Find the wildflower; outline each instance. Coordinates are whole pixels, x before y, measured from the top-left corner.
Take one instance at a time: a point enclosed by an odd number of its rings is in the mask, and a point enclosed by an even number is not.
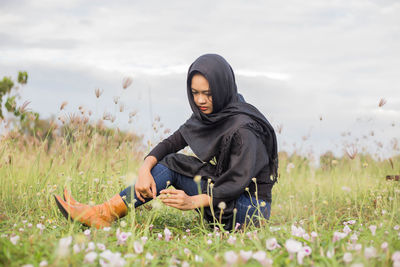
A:
[[[226,209],[226,203],[222,201],[222,202],[219,203],[218,206],[219,209],[222,210]]]
[[[105,251],[106,250],[106,246],[104,244],[100,243],[96,243],[98,249],[102,251]]]
[[[232,265],[236,263],[238,259],[238,255],[234,252],[232,251],[229,251],[225,252],[224,256],[225,260],[228,264],[228,265]]]
[[[134,244],[134,249],[136,254],[141,254],[143,251],[143,245],[139,242],[135,241]]]
[[[352,231],[348,225],[346,225],[343,230],[343,231],[346,235],[350,233]]]
[[[203,262],[203,258],[201,256],[195,255],[195,262]]]
[[[117,244],[120,245],[124,245],[131,234],[130,232],[126,233],[127,232],[120,232],[120,229],[118,228],[116,233],[117,239]]]
[[[310,235],[308,233],[304,233],[302,237],[304,238],[302,239],[309,240],[310,240]]]
[[[73,249],[74,254],[78,253],[84,249],[84,244],[74,244],[72,249]]]
[[[350,220],[346,222],[350,225],[354,225],[356,222],[356,220]]]
[[[121,253],[117,252],[118,253],[113,253],[109,250],[106,250],[100,254],[100,264],[102,267],[111,266],[120,267],[124,266],[126,262],[125,261],[121,256]]]
[[[144,245],[145,245],[148,239],[148,237],[147,236],[143,236],[142,238],[141,236],[141,240],[143,244]]]
[[[165,241],[167,241],[167,242],[171,240],[172,234],[172,232],[167,228],[164,229]]]
[[[290,173],[291,171],[291,169],[295,168],[295,165],[293,163],[289,163],[286,168],[287,173]]]
[[[345,233],[343,233],[335,231],[333,235],[333,239],[332,242],[335,242],[340,240],[346,237],[348,235]]]
[[[358,237],[356,233],[355,232],[352,236],[351,234],[350,241],[352,241],[354,244],[358,239]]]
[[[240,250],[239,254],[241,258],[242,258],[244,262],[246,262],[251,258],[253,254],[252,251],[246,251]]]
[[[302,245],[301,243],[297,241],[292,239],[288,239],[287,241],[286,239],[285,246],[286,248],[289,253],[292,254],[296,253],[300,251],[302,247]]]
[[[353,259],[352,254],[348,252],[347,252],[345,253],[344,253],[343,257],[343,261],[347,264],[351,262]]]
[[[208,239],[207,242],[208,245],[211,245],[212,244],[212,240]]]
[[[318,236],[317,232],[313,231],[311,233],[311,240],[313,243]]]
[[[159,240],[162,240],[162,234],[160,233],[158,233],[157,236]]]
[[[370,227],[369,225],[369,228],[373,236],[377,233],[376,232],[377,227],[375,225],[371,225]]]
[[[277,242],[276,238],[270,238],[266,240],[266,248],[269,250],[273,250],[277,248],[278,248],[279,244]]]
[[[183,251],[186,255],[190,255],[191,253],[191,252],[188,248],[184,248]]]
[[[381,249],[386,252],[388,249],[388,243],[387,242],[383,242],[381,245]]]
[[[94,261],[97,257],[98,256],[97,253],[92,251],[85,255],[84,259],[84,263],[90,263],[88,264],[94,263]]]
[[[262,266],[272,266],[272,260],[268,258],[267,257],[266,252],[262,251],[257,251],[252,255],[253,259],[257,260]]]
[[[103,231],[105,231],[107,232],[111,230],[111,227],[105,227],[104,226]]]
[[[235,227],[235,231],[237,231],[240,227],[241,224],[240,223],[236,223]]]
[[[367,259],[371,258],[376,257],[376,255],[377,253],[375,248],[373,247],[368,247],[367,248],[366,247],[364,251],[364,255]]]
[[[86,250],[86,252],[93,251],[94,251],[96,247],[94,243],[95,242],[90,242],[89,241],[88,246]]]
[[[154,258],[154,256],[148,252],[147,252],[145,256],[146,259],[149,260],[153,260]]]
[[[40,230],[41,235],[42,234],[44,229],[45,229],[45,226],[42,224],[40,223],[35,226]]]
[[[332,258],[333,257],[335,253],[334,254],[334,250],[328,250],[326,256],[327,254],[327,258]]]
[[[397,231],[400,229],[400,225],[396,225],[392,228]]]
[[[40,262],[39,265],[41,267],[48,266],[48,262],[45,260],[44,260]]]
[[[24,232],[24,228],[19,228],[19,232]]]
[[[400,261],[400,251],[395,251],[392,255],[392,256],[391,258],[394,263],[396,263],[396,261],[399,265]]]
[[[10,237],[10,242],[14,245],[16,245],[18,242],[20,238],[17,234],[16,236]]]
[[[351,192],[351,188],[350,188],[346,186],[342,186],[341,189],[346,192]]]
[[[232,245],[236,243],[236,237],[232,236],[228,236],[230,237],[228,238],[227,242]]]
[[[123,228],[127,226],[127,223],[125,221],[121,221],[120,226]]]
[[[69,237],[61,238],[59,241],[57,253],[59,257],[66,257],[69,253],[69,246],[71,245],[72,241],[72,236],[67,236]]]
[[[303,228],[299,226],[300,227],[296,227],[295,225],[292,225],[291,228],[291,233],[292,235],[297,237],[301,237],[306,233],[304,229]]]
[[[88,229],[84,231],[84,235],[88,238],[89,238],[91,233],[90,229]]]
[[[201,176],[200,175],[196,175],[194,176],[194,180],[196,183],[200,183],[201,179]]]

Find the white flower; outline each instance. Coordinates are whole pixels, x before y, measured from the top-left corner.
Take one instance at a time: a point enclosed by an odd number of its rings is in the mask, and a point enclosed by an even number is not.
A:
[[[304,237],[302,236],[306,233],[305,231],[302,227],[298,226],[300,227],[296,227],[295,225],[292,225],[291,228],[291,233],[293,236],[300,237]]]
[[[313,243],[318,236],[317,232],[313,231],[311,233],[311,239]]]
[[[395,251],[392,255],[392,256],[391,258],[393,262],[400,262],[400,251]]]
[[[102,267],[121,267],[125,265],[125,258],[124,260],[121,256],[121,253],[117,252],[118,253],[113,253],[109,250],[103,251],[100,255],[101,258],[99,262]]]
[[[72,236],[67,236],[69,237],[61,238],[59,241],[57,253],[59,257],[64,257],[68,256],[69,252],[69,246],[71,245],[72,241]]]
[[[400,229],[400,225],[396,225],[392,228],[397,231],[398,230]]]
[[[134,249],[136,254],[141,254],[143,251],[143,245],[139,242],[135,241],[134,244]]]
[[[346,225],[343,230],[343,231],[346,235],[350,233],[352,231],[348,225]]]
[[[159,240],[162,240],[162,234],[160,233],[158,233],[157,236]]]
[[[290,173],[291,169],[295,168],[295,165],[293,163],[289,163],[286,168],[287,173]]]
[[[89,241],[88,246],[86,250],[86,252],[93,251],[94,251],[96,247],[94,243],[95,242],[90,242]]]
[[[191,252],[188,248],[184,248],[183,252],[187,255],[191,254]]]
[[[167,228],[164,229],[165,241],[170,241],[172,236],[172,232]]]
[[[349,263],[353,260],[352,254],[348,252],[347,252],[345,253],[344,253],[343,257],[343,261],[348,264]]]
[[[383,251],[387,251],[388,247],[388,243],[387,242],[383,242],[381,245],[381,248]]]
[[[32,226],[32,223],[28,223],[27,226],[28,228],[32,228],[33,224]]]
[[[278,244],[276,238],[270,238],[266,240],[266,247],[268,250],[272,250],[276,249],[279,245]]]
[[[24,228],[19,228],[19,232],[24,232]]]
[[[369,228],[373,236],[375,235],[377,227],[375,225],[371,225],[370,227],[369,225]]]
[[[225,252],[224,256],[225,260],[228,264],[228,265],[232,265],[236,263],[238,259],[238,255],[234,252],[232,251],[229,251]]]
[[[352,236],[351,234],[350,241],[352,241],[353,243],[357,242],[358,238],[357,234],[355,232]]]
[[[332,258],[333,257],[335,253],[334,254],[334,250],[328,250],[327,253],[327,258]]]
[[[190,267],[190,264],[188,262],[184,261],[183,261],[181,265],[181,267]]]
[[[302,238],[303,236],[303,239],[308,240],[310,240],[310,235],[308,233],[304,233],[306,234],[303,234]]]
[[[222,210],[226,209],[226,203],[222,201],[222,202],[219,203],[218,206],[219,209]]]
[[[252,258],[256,260],[262,264],[266,258],[266,252],[262,251],[258,251],[254,253],[253,252]]]
[[[92,251],[85,255],[84,259],[84,263],[93,263],[97,257],[98,256],[97,253]]]
[[[105,227],[104,226],[103,231],[105,231],[107,232],[111,230],[111,227]]]
[[[211,245],[212,244],[212,240],[210,239],[208,239],[207,242],[208,245]]]
[[[40,262],[39,265],[41,267],[48,266],[48,262],[45,260],[44,260]]]
[[[127,226],[127,223],[125,221],[121,221],[120,226],[123,228]]]
[[[253,254],[252,251],[246,251],[240,250],[239,254],[241,258],[242,258],[244,262],[246,262],[251,258]]]
[[[16,245],[18,242],[20,238],[17,234],[16,236],[10,237],[10,242],[14,245]]]
[[[376,257],[376,255],[377,253],[375,248],[373,247],[368,247],[367,248],[366,247],[364,251],[364,255],[367,259],[371,258]]]
[[[308,246],[303,246],[301,251],[303,252],[305,256],[307,256],[311,255],[312,251],[312,249]]]
[[[42,233],[45,228],[46,227],[42,224],[40,223],[35,226],[39,229],[40,229],[40,233],[42,234]]]
[[[87,237],[90,237],[91,232],[90,229],[88,229],[84,231],[84,235]]]
[[[287,250],[290,254],[296,253],[301,250],[302,246],[302,244],[301,243],[297,241],[292,239],[287,239],[285,243],[285,246]]]
[[[228,236],[230,237],[228,238],[227,242],[232,245],[236,243],[236,237],[232,236]]]
[[[346,192],[350,192],[351,190],[352,189],[346,186],[342,186],[342,188],[341,189]]]
[[[195,255],[195,262],[203,262],[203,258],[201,256]]]
[[[74,254],[78,253],[84,249],[84,245],[83,243],[81,244],[74,244],[72,249],[73,249]]]

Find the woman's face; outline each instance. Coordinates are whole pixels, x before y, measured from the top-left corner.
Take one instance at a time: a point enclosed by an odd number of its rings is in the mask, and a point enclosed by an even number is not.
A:
[[[191,85],[191,89],[194,101],[199,110],[205,114],[211,114],[213,110],[212,100],[212,96],[211,91],[209,87],[209,83],[206,78],[202,75],[197,73],[192,78]]]

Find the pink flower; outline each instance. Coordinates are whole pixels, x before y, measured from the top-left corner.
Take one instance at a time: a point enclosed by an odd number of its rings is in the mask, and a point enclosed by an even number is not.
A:
[[[344,253],[343,257],[343,261],[347,264],[351,262],[352,262],[353,258],[351,253],[347,252],[345,253]]]
[[[92,251],[85,255],[84,259],[84,263],[90,263],[88,264],[94,263],[94,262],[97,257],[97,253]]]
[[[224,256],[225,260],[228,264],[228,265],[232,265],[236,263],[238,259],[238,255],[234,252],[232,251],[229,251],[225,252]]]
[[[83,243],[81,244],[74,244],[72,249],[73,249],[74,254],[78,253],[84,249],[84,245]]]
[[[141,240],[143,244],[144,245],[145,245],[148,239],[148,237],[147,236],[143,236],[142,238],[141,236]]]
[[[96,247],[94,243],[95,242],[90,242],[89,241],[88,246],[86,250],[86,252],[93,251],[94,251]]]
[[[172,232],[167,228],[164,229],[165,241],[167,241],[167,242],[171,240],[172,234]]]
[[[146,259],[151,261],[152,260],[154,259],[154,256],[148,252],[147,252],[145,257]]]
[[[105,231],[107,232],[111,230],[111,227],[105,227],[104,226],[103,231]]]
[[[375,225],[371,225],[370,227],[369,225],[369,228],[373,236],[375,235],[377,227]]]
[[[116,234],[117,240],[117,244],[120,245],[124,245],[129,237],[131,236],[131,234],[129,231],[128,233],[124,232],[120,232],[120,230],[118,227]]]
[[[59,240],[58,251],[57,249],[58,256],[62,257],[66,257],[69,253],[69,246],[71,245],[72,241],[72,236],[67,236],[69,237],[62,238]]]
[[[376,257],[376,255],[377,253],[375,248],[373,247],[367,247],[366,249],[365,247],[364,254],[364,255],[367,259]]]
[[[398,230],[400,229],[400,225],[395,225],[393,229],[397,231]]]
[[[212,244],[212,240],[210,239],[208,239],[207,242],[208,245],[211,245]]]
[[[333,257],[335,253],[334,250],[328,250],[327,253],[327,258],[332,258]]]
[[[43,267],[48,266],[48,262],[46,260],[42,260],[39,264],[39,267]]]
[[[84,231],[84,235],[89,238],[91,233],[90,229],[88,229]]]
[[[267,258],[266,252],[262,251],[257,251],[252,255],[253,259],[257,260],[262,266],[272,266],[273,261],[271,259]]]
[[[188,248],[184,248],[183,252],[187,255],[187,256],[191,254],[191,252]]]
[[[100,254],[100,260],[99,262],[102,267],[107,267],[111,266],[116,267],[120,267],[124,266],[126,262],[125,261],[121,256],[121,253],[117,252],[118,253],[113,253],[109,250],[106,250]]]
[[[134,249],[136,254],[141,254],[143,251],[143,245],[140,243],[136,241],[134,243]]]
[[[348,235],[345,233],[343,233],[335,231],[333,235],[333,239],[332,242],[335,242],[340,240],[346,237]]]
[[[301,251],[307,256],[311,255],[312,251],[312,249],[308,246],[304,246]]]
[[[241,258],[242,258],[244,262],[246,262],[251,258],[253,254],[252,251],[246,251],[240,250],[239,254]]]
[[[235,227],[235,231],[237,231],[239,228],[241,224],[240,223],[236,223]]]
[[[351,225],[354,225],[356,222],[356,220],[349,220],[347,223]]]
[[[42,234],[44,229],[45,229],[45,226],[42,224],[40,223],[35,226],[39,229],[40,229],[40,233]]]
[[[158,233],[157,236],[158,239],[161,240],[162,240],[162,236],[163,237],[161,233]]]
[[[395,251],[392,255],[391,259],[392,259],[393,262],[397,262],[400,263],[400,251]]]
[[[104,244],[100,243],[96,243],[98,249],[102,251],[105,251],[106,250],[106,246]]]
[[[279,246],[277,241],[276,238],[270,238],[266,240],[266,248],[269,250],[273,250],[277,248],[279,247],[277,246]]]
[[[311,233],[311,239],[313,243],[318,236],[317,232],[313,231]]]
[[[350,241],[352,241],[353,243],[357,242],[358,238],[357,234],[355,232],[352,236],[351,234]]]

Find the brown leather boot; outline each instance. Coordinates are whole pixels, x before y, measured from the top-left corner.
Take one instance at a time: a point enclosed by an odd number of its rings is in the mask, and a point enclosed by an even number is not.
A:
[[[64,201],[59,195],[55,195],[55,200],[59,209],[66,218],[81,222],[82,223],[87,226],[92,226],[97,228],[101,228],[110,226],[112,222],[126,215],[128,210],[126,205],[119,194],[117,194],[108,201],[102,204],[93,206],[85,205],[86,204],[73,205]]]
[[[71,205],[85,205],[75,200],[69,192],[65,186],[63,194],[65,202],[66,202]]]

